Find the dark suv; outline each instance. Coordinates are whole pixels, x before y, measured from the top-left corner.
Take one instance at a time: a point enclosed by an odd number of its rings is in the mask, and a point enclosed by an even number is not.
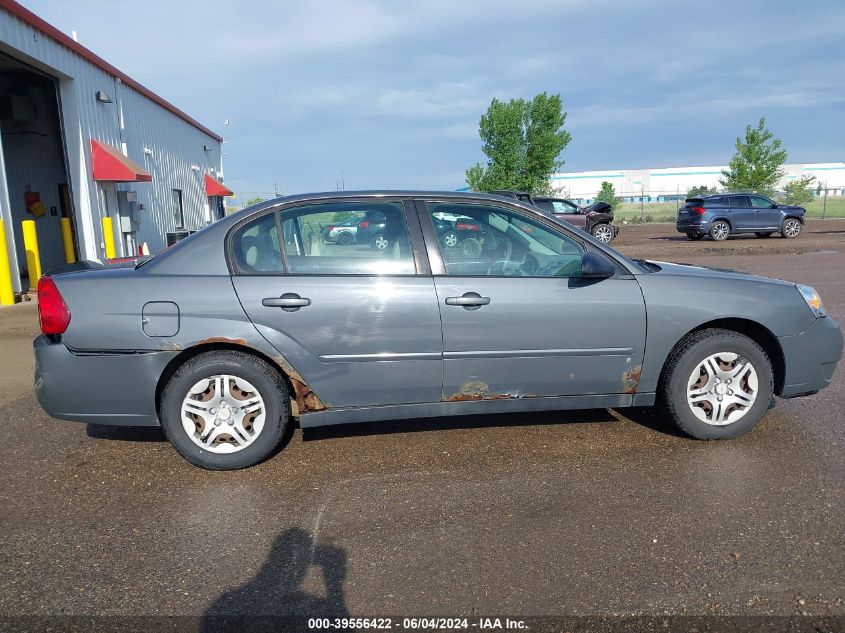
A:
[[[707,235],[716,241],[722,241],[732,234],[753,233],[762,238],[766,238],[777,232],[789,239],[797,237],[803,228],[805,211],[802,207],[778,204],[767,197],[757,194],[716,194],[708,196],[688,198],[684,207],[679,210],[676,226],[678,232],[685,233],[690,240],[697,240]]]
[[[580,207],[573,202],[562,198],[539,198],[534,198],[534,205],[545,211],[592,234],[595,238],[604,243],[611,243],[618,233],[618,227],[612,224],[614,216],[612,208],[609,204],[602,202],[596,202],[586,207]]]
[[[592,234],[595,238],[604,243],[610,243],[618,234],[618,227],[612,224],[613,218],[613,211],[611,206],[603,202],[596,202],[586,207],[580,207],[572,201],[562,198],[540,197],[533,197],[530,193],[519,191],[499,190],[489,192],[494,194],[513,198],[534,205],[546,213],[576,226],[581,229]]]

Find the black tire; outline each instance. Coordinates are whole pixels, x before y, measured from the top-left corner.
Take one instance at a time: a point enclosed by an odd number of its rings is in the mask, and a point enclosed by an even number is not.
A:
[[[290,419],[290,404],[288,388],[279,372],[262,360],[250,354],[234,351],[223,350],[203,353],[190,359],[180,367],[169,380],[162,394],[160,418],[165,435],[177,451],[190,463],[209,470],[231,470],[245,468],[262,462],[276,450],[283,438]],[[263,398],[265,407],[265,420],[263,429],[251,443],[236,452],[221,454],[203,449],[189,437],[182,425],[181,414],[183,400],[193,385],[203,379],[218,374],[229,374],[249,381]]]
[[[794,239],[800,234],[802,227],[800,220],[794,218],[786,218],[783,223],[780,231],[782,236],[787,239]]]
[[[605,244],[609,244],[614,240],[613,230],[608,223],[599,223],[592,227],[591,234],[598,240]]]
[[[756,342],[744,335],[730,330],[713,328],[699,331],[688,336],[677,345],[667,363],[660,387],[660,397],[668,415],[673,424],[686,435],[698,439],[726,439],[736,437],[750,430],[768,410],[773,393],[773,373],[770,360],[765,352]],[[688,381],[696,366],[709,356],[721,352],[733,352],[745,357],[757,372],[758,388],[755,401],[745,414],[735,422],[719,426],[704,422],[696,416],[687,400]]]
[[[354,241],[354,236],[349,231],[344,231],[337,235],[337,244],[344,246],[351,245]]]
[[[379,233],[372,237],[371,243],[371,247],[375,250],[382,251],[386,249],[388,245],[382,233]]]
[[[481,255],[482,249],[481,243],[476,238],[467,238],[462,241],[460,246],[463,256],[469,258],[475,258]]]
[[[457,232],[450,230],[446,230],[440,237],[441,244],[446,248],[452,248],[458,246],[460,241],[460,238]]]
[[[755,232],[755,235],[759,238],[769,238],[772,234],[774,232],[769,231],[767,232]]]
[[[712,240],[717,241],[725,241],[730,234],[730,225],[726,222],[722,220],[718,220],[711,225],[709,234]]]
[[[696,241],[701,240],[704,236],[702,233],[698,232],[689,232],[687,233],[686,234],[688,239],[692,241]]]

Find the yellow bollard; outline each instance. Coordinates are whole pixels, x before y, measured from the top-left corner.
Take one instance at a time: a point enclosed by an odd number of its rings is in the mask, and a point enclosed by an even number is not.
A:
[[[41,267],[36,228],[34,220],[24,220],[22,223],[23,234],[29,278],[29,291],[35,291],[41,274]]]
[[[71,226],[71,222],[69,218],[60,218],[61,230],[63,240],[66,263],[70,264],[76,262]]]
[[[4,223],[0,218],[0,305],[13,305],[15,301],[12,283],[11,269],[10,269]]]
[[[110,259],[115,258],[116,256],[112,218],[108,217],[103,217],[102,222],[105,253],[105,258]]]

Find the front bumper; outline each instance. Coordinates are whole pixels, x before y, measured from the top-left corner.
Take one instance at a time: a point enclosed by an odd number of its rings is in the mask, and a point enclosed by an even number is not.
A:
[[[159,426],[156,408],[156,389],[158,381],[169,361],[176,356],[177,352],[78,353],[72,351],[61,342],[53,342],[42,334],[33,341],[35,360],[35,388],[37,399],[44,410],[53,417],[99,424],[135,426]]]
[[[784,354],[786,368],[784,384],[781,397],[788,398],[811,394],[827,386],[831,383],[837,364],[841,359],[843,350],[843,336],[837,323],[829,316],[815,320],[805,332],[792,336],[778,337]]]

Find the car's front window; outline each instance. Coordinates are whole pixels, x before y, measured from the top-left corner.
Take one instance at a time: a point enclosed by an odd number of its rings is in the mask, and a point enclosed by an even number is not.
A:
[[[576,206],[570,203],[563,201],[556,200],[552,202],[554,213],[565,214],[576,214],[578,210]]]
[[[751,196],[751,202],[752,206],[756,208],[763,208],[767,209],[772,208],[773,202],[766,198],[759,196]]]
[[[436,230],[447,275],[493,276],[576,277],[580,275],[581,258],[585,249],[573,238],[548,228],[534,219],[506,209],[484,205],[430,202],[427,206]],[[437,219],[445,214],[464,216],[472,221],[464,223],[478,228],[475,232],[460,232],[457,241],[438,229]]]

